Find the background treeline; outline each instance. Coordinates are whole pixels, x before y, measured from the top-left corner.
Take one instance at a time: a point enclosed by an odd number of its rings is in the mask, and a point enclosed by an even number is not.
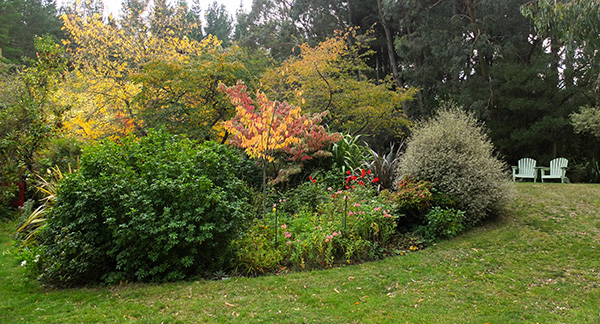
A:
[[[142,134],[149,128],[163,126],[198,139],[226,140],[226,133],[217,125],[233,116],[233,108],[216,89],[220,82],[230,85],[241,79],[252,89],[262,88],[274,99],[299,103],[296,90],[302,92],[308,112],[331,111],[324,121],[332,130],[363,136],[375,150],[385,151],[390,142],[400,142],[409,131],[410,123],[432,114],[442,101],[453,101],[484,121],[498,153],[509,165],[528,155],[543,164],[557,156],[569,158],[571,181],[598,181],[598,141],[594,130],[599,89],[597,13],[599,5],[585,1],[536,1],[514,0],[501,1],[445,0],[394,1],[322,0],[254,0],[251,7],[229,14],[224,7],[213,2],[204,13],[199,2],[126,0],[116,18],[105,13],[102,1],[73,2],[58,9],[54,1],[4,0],[0,2],[0,47],[2,51],[3,92],[0,104],[6,115],[19,115],[8,111],[17,92],[22,94],[18,102],[25,107],[49,105],[40,119],[53,122],[36,127],[3,125],[4,136],[19,127],[35,146],[13,168],[31,171],[41,164],[33,158],[42,149],[48,149],[46,138],[96,139],[136,132]],[[15,148],[10,148],[6,135],[3,148],[4,162],[15,158]],[[47,35],[46,50],[35,48],[35,37]],[[393,111],[398,114],[391,123],[375,122]],[[40,55],[45,52],[52,61],[40,67]],[[30,112],[21,114],[21,119],[40,120]],[[385,89],[404,96],[390,98]],[[316,64],[331,56],[336,58],[323,65]],[[35,95],[30,87],[47,89]],[[325,43],[332,39],[343,40],[343,44]],[[52,41],[61,48],[52,53]],[[389,104],[383,115],[380,105]],[[201,50],[193,42],[203,45]]]

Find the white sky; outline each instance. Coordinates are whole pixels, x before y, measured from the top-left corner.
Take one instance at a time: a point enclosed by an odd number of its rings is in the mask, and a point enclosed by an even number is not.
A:
[[[203,9],[203,15],[205,12],[209,5],[214,1],[225,5],[229,14],[235,18],[235,14],[239,7],[242,2],[244,11],[248,12],[251,6],[252,0],[200,0],[201,5]],[[120,11],[121,5],[121,0],[104,0],[105,5],[107,13],[111,13],[115,16],[118,16]],[[58,3],[67,2],[71,0],[60,0],[56,2]],[[192,1],[188,0],[188,5],[192,6],[191,5]]]

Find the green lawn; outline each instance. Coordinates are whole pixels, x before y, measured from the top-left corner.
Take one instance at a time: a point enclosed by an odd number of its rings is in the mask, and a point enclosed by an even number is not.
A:
[[[205,323],[254,322],[277,323],[593,323],[600,323],[600,185],[519,183],[517,187],[518,196],[511,215],[495,220],[456,238],[418,252],[377,262],[328,270],[255,278],[236,278],[218,281],[198,281],[156,285],[140,284],[109,287],[60,290],[49,290],[25,279],[10,242],[9,233],[15,224],[0,224],[0,323]]]

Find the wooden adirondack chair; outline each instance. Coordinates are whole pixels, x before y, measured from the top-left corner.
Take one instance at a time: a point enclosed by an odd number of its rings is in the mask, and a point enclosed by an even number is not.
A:
[[[550,169],[542,169],[541,178],[542,182],[544,182],[544,179],[560,179],[562,184],[569,179],[566,176],[566,171],[568,164],[568,160],[564,158],[557,158],[550,161]],[[546,174],[546,172],[547,171],[550,173]]]
[[[512,166],[512,177],[515,182],[517,178],[524,178],[531,179],[535,182],[537,181],[537,177],[536,160],[529,158],[523,158],[518,161],[518,166]]]

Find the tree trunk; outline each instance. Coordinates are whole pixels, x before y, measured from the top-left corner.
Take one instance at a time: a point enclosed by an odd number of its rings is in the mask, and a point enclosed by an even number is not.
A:
[[[471,23],[473,27],[472,31],[474,35],[473,45],[473,49],[477,49],[476,47],[476,43],[482,33],[479,25],[477,21],[476,11],[475,4],[473,0],[466,0],[465,3],[467,7],[467,12]],[[489,67],[488,66],[487,57],[479,50],[477,50],[477,55],[480,66],[481,75],[484,80],[488,81],[490,77]]]
[[[381,22],[385,32],[388,52],[389,57],[394,79],[398,87],[402,89],[403,85],[399,76],[397,60],[396,60],[392,35],[391,31],[386,21],[384,16],[383,11],[381,0],[377,0],[378,10]]]

